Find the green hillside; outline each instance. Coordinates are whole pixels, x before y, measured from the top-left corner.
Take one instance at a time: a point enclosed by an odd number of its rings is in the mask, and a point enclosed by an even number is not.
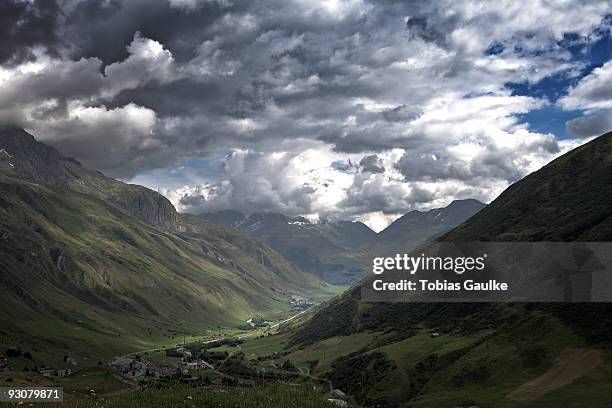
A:
[[[612,342],[612,308],[607,304],[374,303],[368,304],[360,300],[360,287],[356,286],[329,304],[293,334],[287,344],[289,356],[309,355],[330,339],[340,338],[340,346],[327,352],[334,357],[319,369],[318,375],[325,376],[366,404],[409,407],[447,407],[468,406],[491,407],[603,407],[612,406],[612,360],[609,353]],[[608,133],[563,156],[510,187],[491,204],[458,228],[443,236],[440,240],[573,241],[612,240],[612,133]],[[371,339],[356,350],[345,349],[341,346],[368,332]]]
[[[63,405],[73,408],[89,408],[105,406],[120,408],[166,408],[187,406],[192,407],[241,408],[267,408],[290,407],[313,408],[333,408],[338,406],[328,401],[321,395],[308,386],[289,386],[278,383],[270,385],[247,388],[211,389],[182,386],[150,390],[110,398],[105,401],[94,400],[88,401],[76,401]]]

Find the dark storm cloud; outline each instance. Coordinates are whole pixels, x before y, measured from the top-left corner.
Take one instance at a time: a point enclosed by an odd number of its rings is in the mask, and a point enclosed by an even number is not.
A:
[[[384,173],[385,171],[382,160],[376,155],[369,155],[362,158],[359,163],[363,172],[376,173]]]
[[[560,151],[559,144],[554,137],[548,136],[523,145],[509,147],[501,147],[490,141],[487,145],[470,148],[473,151],[463,151],[457,152],[446,149],[444,145],[434,144],[426,144],[415,150],[407,150],[394,166],[403,176],[406,181],[443,181],[453,180],[474,186],[484,185],[490,180],[503,180],[510,183],[517,181],[528,173],[527,165],[529,160],[524,156],[526,152],[544,155],[557,155]]]
[[[215,1],[202,2],[202,6],[192,9],[173,7],[168,0],[132,0],[128,1],[116,0],[105,1],[93,0],[78,1],[69,11],[64,28],[74,46],[73,57],[98,57],[106,64],[124,59],[127,55],[125,47],[131,40],[135,32],[140,31],[144,37],[154,39],[165,45],[178,60],[191,59],[196,46],[211,35],[207,30],[218,18],[229,10]],[[231,7],[232,11],[239,12],[239,7]]]
[[[367,213],[373,209],[388,214],[395,214],[403,212],[411,206],[417,205],[428,202],[435,198],[435,194],[430,191],[417,187],[407,189],[403,186],[399,184],[388,184],[385,177],[380,174],[376,174],[373,178],[362,175],[355,177],[353,184],[348,188],[346,196],[339,205],[348,213],[357,214]]]
[[[444,38],[444,34],[437,29],[433,24],[429,23],[426,17],[422,16],[414,16],[412,17],[408,17],[406,24],[406,26],[411,35],[421,38],[426,41],[439,41]]]
[[[198,207],[202,206],[207,203],[206,202],[206,198],[202,195],[198,194],[190,195],[186,194],[181,197],[179,201],[180,204],[189,207]]]
[[[410,121],[419,117],[421,113],[421,109],[417,107],[407,107],[406,105],[402,105],[391,109],[389,109],[382,112],[383,116],[387,121],[392,122],[401,122]]]
[[[55,0],[36,0],[32,1],[12,0],[5,0],[0,3],[0,64],[16,64],[33,58],[34,54],[33,48],[39,46],[45,47],[48,53],[55,54],[60,41],[57,32],[61,16],[61,9]]]

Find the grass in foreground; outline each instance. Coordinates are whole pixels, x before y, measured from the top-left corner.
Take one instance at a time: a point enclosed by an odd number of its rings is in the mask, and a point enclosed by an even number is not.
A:
[[[169,408],[173,407],[224,408],[274,408],[285,407],[308,408],[331,408],[337,406],[329,402],[309,386],[276,383],[252,388],[211,388],[180,386],[169,388],[146,390],[117,396],[106,399],[86,400],[72,402],[62,405],[74,408]]]

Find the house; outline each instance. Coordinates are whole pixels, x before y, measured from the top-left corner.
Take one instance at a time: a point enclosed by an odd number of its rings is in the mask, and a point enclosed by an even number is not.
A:
[[[178,365],[170,363],[147,362],[143,364],[144,368],[143,373],[144,371],[145,375],[148,370],[149,375],[156,378],[167,377],[175,375],[181,369]]]
[[[215,368],[210,364],[203,360],[200,359],[195,361],[189,362],[187,363],[187,367],[190,369],[204,369],[208,368],[213,369]]]
[[[122,373],[129,371],[132,365],[134,360],[129,358],[121,357],[119,357],[114,359],[111,363],[111,367],[112,367],[116,370]]]
[[[329,398],[328,401],[333,403],[338,406],[343,407],[348,407],[348,402],[344,401],[345,400]]]
[[[38,373],[46,377],[51,377],[54,373],[54,369],[51,367],[42,366],[38,368]]]
[[[339,389],[334,389],[331,393],[333,397],[338,398],[345,398],[346,396],[346,394],[342,391]]]
[[[60,369],[56,371],[56,376],[61,377],[63,377],[71,375],[71,369]]]

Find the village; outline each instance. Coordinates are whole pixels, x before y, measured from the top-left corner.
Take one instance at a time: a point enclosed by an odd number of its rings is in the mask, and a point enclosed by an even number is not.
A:
[[[199,359],[189,362],[185,361],[178,363],[159,361],[152,361],[140,358],[139,356],[133,357],[124,356],[115,358],[110,365],[115,370],[124,378],[130,380],[135,380],[158,379],[168,377],[181,377],[185,380],[194,379],[198,378],[189,375],[195,370],[215,369],[215,367],[203,360]]]
[[[347,397],[343,391],[336,389],[327,381],[319,379],[299,369],[287,360],[282,365],[277,361],[285,354],[275,352],[266,357],[249,361],[241,350],[242,339],[219,339],[205,344],[195,343],[134,353],[116,357],[106,364],[100,362],[97,369],[107,373],[132,389],[139,389],[155,382],[190,383],[216,388],[243,386],[248,387],[267,381],[281,381],[291,383],[300,378],[308,378],[322,384],[324,389],[328,389],[328,401],[342,407],[348,406]],[[0,372],[6,372],[11,374],[18,371],[37,374],[47,378],[54,383],[63,381],[64,377],[68,380],[85,372],[92,372],[91,369],[73,371],[69,368],[60,368],[47,365],[34,366],[30,369],[17,370],[8,357],[0,354]],[[90,398],[101,396],[97,388],[89,386],[77,392]],[[238,349],[233,352],[217,351],[220,346]],[[63,360],[70,365],[70,359],[67,355]]]

